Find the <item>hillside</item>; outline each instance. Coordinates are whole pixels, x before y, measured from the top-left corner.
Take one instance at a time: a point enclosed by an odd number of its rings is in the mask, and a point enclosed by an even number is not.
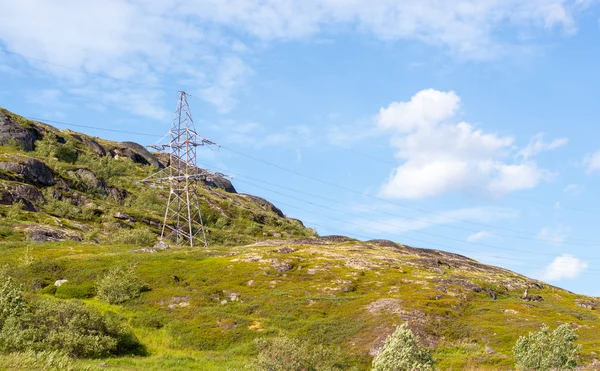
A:
[[[345,357],[345,368],[368,369],[373,356],[397,324],[407,322],[422,342],[432,350],[438,369],[513,369],[512,348],[517,338],[546,324],[554,327],[567,321],[577,328],[582,348],[580,364],[594,370],[600,356],[600,301],[533,280],[502,268],[485,265],[460,255],[434,250],[416,248],[385,240],[361,241],[341,236],[321,236],[285,215],[268,201],[249,195],[238,194],[228,179],[218,178],[201,186],[201,205],[208,232],[209,248],[172,247],[166,250],[153,249],[167,192],[142,185],[137,181],[164,166],[160,159],[137,144],[112,142],[26,120],[5,110],[0,111],[0,260],[4,272],[22,285],[31,301],[52,296],[60,300],[79,299],[105,313],[112,312],[137,338],[146,350],[140,354],[79,361],[79,365],[94,369],[153,370],[242,370],[256,355],[253,339],[283,334],[335,349]],[[140,297],[116,306],[97,299],[93,284],[112,267],[131,267],[148,288]],[[9,356],[0,356],[0,365],[8,363]],[[69,280],[55,289],[56,280]]]

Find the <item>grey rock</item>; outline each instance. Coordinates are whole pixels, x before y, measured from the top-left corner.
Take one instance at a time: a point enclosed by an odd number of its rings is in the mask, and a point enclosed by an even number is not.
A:
[[[170,246],[163,241],[160,241],[156,244],[155,244],[153,248],[159,250],[166,250],[170,249]]]
[[[34,158],[27,158],[25,159],[19,159],[16,161],[12,161],[0,162],[0,169],[14,173],[22,177],[24,182],[38,186],[51,186],[55,184],[53,175],[51,170],[46,166],[44,162]]]
[[[97,178],[95,174],[91,171],[87,169],[82,168],[75,171],[76,176],[80,179],[90,188],[95,188],[103,191],[104,195],[106,192],[104,189],[106,185],[103,180]]]
[[[105,189],[107,193],[110,198],[118,202],[122,202],[126,199],[128,195],[127,191],[123,189],[109,187]]]
[[[37,211],[33,203],[42,203],[45,201],[41,192],[36,188],[30,185],[20,183],[6,182],[0,182],[0,204],[7,205],[11,205],[20,201],[23,202],[24,209],[28,211]]]
[[[115,219],[124,220],[131,222],[135,222],[137,220],[130,215],[124,212],[117,212],[113,214],[113,216]]]
[[[11,142],[14,142],[26,151],[32,151],[34,148],[34,143],[40,136],[38,132],[33,127],[16,121],[14,117],[10,115],[6,110],[0,108],[0,145],[5,145]]]
[[[239,195],[253,202],[263,209],[274,213],[278,216],[282,218],[286,217],[285,216],[281,210],[276,207],[271,203],[262,198],[250,195],[245,194],[241,194]]]
[[[204,184],[212,188],[216,188],[224,190],[225,192],[232,193],[237,193],[236,189],[234,187],[230,181],[222,177],[218,176],[219,177],[212,177],[203,181]]]
[[[122,142],[118,144],[122,147],[113,149],[114,153],[122,157],[126,157],[137,163],[145,165],[151,165],[157,168],[163,168],[164,166],[159,160],[144,147],[137,143],[131,142]]]
[[[77,133],[71,132],[70,135],[75,139],[83,143],[86,147],[91,149],[96,155],[101,157],[106,156],[109,152],[105,147],[101,145],[95,140],[85,135],[82,135]]]
[[[68,239],[79,242],[82,240],[82,236],[78,233],[68,231],[58,228],[48,226],[34,225],[29,225],[24,228],[26,234],[29,241],[36,242],[40,242],[63,241]]]
[[[294,252],[298,251],[297,250],[291,247],[287,246],[284,247],[279,249],[277,249],[273,251],[282,254],[286,254]]]

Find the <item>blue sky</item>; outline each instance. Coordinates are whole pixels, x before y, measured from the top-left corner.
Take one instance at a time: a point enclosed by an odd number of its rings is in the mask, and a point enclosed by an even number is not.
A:
[[[199,163],[232,175],[238,190],[270,199],[290,216],[299,218],[323,234],[347,234],[362,238],[386,238],[410,245],[453,251],[582,293],[600,296],[600,237],[596,234],[600,212],[600,144],[598,137],[600,82],[600,5],[594,0],[477,1],[325,0],[138,1],[0,0],[0,105],[23,115],[66,123],[56,125],[115,140],[132,140],[149,145],[158,138],[73,126],[79,125],[160,135],[167,132],[180,89],[187,91],[198,131],[225,148],[201,151]],[[278,168],[238,153],[265,160]]]

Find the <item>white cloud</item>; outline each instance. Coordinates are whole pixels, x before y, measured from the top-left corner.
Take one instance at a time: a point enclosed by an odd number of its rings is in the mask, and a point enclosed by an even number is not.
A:
[[[395,169],[381,189],[381,195],[390,198],[416,199],[436,196],[449,192],[463,191],[477,189],[496,195],[532,188],[554,176],[551,172],[541,168],[533,160],[519,159],[513,163],[510,155],[515,152],[514,138],[483,131],[466,122],[450,123],[457,111],[461,99],[453,92],[442,92],[430,89],[417,92],[409,102],[395,102],[380,111],[376,118],[376,125],[392,132],[392,146],[398,149],[396,157],[403,161],[402,165]],[[548,144],[528,146],[527,155],[532,156],[534,152],[558,147],[562,141],[554,141]]]
[[[198,0],[183,2],[177,9],[183,14],[194,13],[202,19],[229,27],[265,40],[310,37],[339,24],[352,25],[361,30],[386,40],[405,39],[414,39],[449,48],[453,52],[467,58],[486,58],[503,53],[507,42],[496,40],[495,32],[502,27],[504,35],[518,34],[518,30],[525,28],[549,29],[558,26],[570,34],[576,30],[574,17],[583,7],[579,0],[544,0],[528,1],[512,0],[494,1],[464,0],[459,2],[439,0],[423,0],[418,2],[407,0],[308,0],[304,1],[280,0],[233,0],[225,2],[216,0]]]
[[[567,235],[571,231],[570,227],[558,226],[559,227],[552,228],[548,227],[542,228],[538,234],[538,238],[545,241],[550,244],[559,245],[563,244]]]
[[[556,139],[550,142],[544,142],[543,138],[543,134],[537,134],[526,147],[519,152],[519,155],[523,157],[526,160],[542,152],[547,151],[553,150],[562,147],[568,143],[568,138],[562,138]]]
[[[481,231],[476,233],[475,233],[468,236],[466,239],[467,242],[475,242],[491,238],[492,237],[494,237],[495,236],[486,231]]]
[[[432,89],[426,89],[419,92],[413,96],[409,102],[393,102],[386,108],[381,108],[378,115],[377,120],[379,127],[383,129],[391,129],[403,133],[410,132],[420,128],[430,128],[454,116],[459,107],[460,99],[454,92],[443,92]]]
[[[600,150],[592,154],[587,155],[584,159],[584,164],[586,168],[587,173],[589,174],[594,173],[600,171]]]
[[[104,74],[141,83],[135,86],[113,82],[112,91],[127,85],[133,96],[146,95],[149,106],[156,106],[156,91],[149,86],[166,85],[176,90],[183,88],[213,104],[223,113],[235,106],[237,92],[252,73],[249,63],[254,46],[271,41],[313,37],[315,41],[327,39],[338,29],[343,28],[371,34],[382,40],[415,40],[442,47],[461,59],[485,59],[503,55],[524,45],[519,36],[523,30],[564,29],[568,34],[576,29],[575,18],[587,4],[579,0],[485,0],[462,0],[458,2],[439,0],[414,1],[410,0],[229,0],[164,0],[146,1],[108,0],[18,0],[0,0],[0,44],[9,51],[99,74]],[[52,75],[72,88],[95,90],[98,97],[108,90],[98,79],[54,65],[27,60],[27,64]],[[112,94],[101,99],[137,115],[141,111],[124,100],[115,100]],[[13,56],[3,61],[2,71],[17,66],[23,60]],[[244,44],[236,39],[235,35],[244,35]],[[162,113],[154,112],[145,116],[160,117]],[[500,41],[498,33],[509,38]]]
[[[557,257],[539,274],[540,279],[547,281],[559,281],[565,279],[571,279],[576,277],[588,267],[588,263],[580,259],[568,254],[564,254]]]
[[[442,211],[438,212],[437,215],[432,215],[425,217],[413,219],[394,217],[390,218],[380,219],[373,221],[365,221],[361,220],[358,224],[362,225],[365,231],[373,230],[380,232],[394,233],[399,234],[414,230],[419,230],[434,227],[441,224],[454,224],[458,223],[460,219],[467,220],[478,220],[482,222],[490,222],[505,219],[512,219],[518,217],[518,211],[513,209],[498,207],[481,207],[477,208],[466,208]]]

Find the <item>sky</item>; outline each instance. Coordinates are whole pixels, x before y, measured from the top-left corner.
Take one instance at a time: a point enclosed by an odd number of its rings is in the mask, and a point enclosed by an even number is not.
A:
[[[150,145],[168,132],[180,90],[186,90],[198,133],[222,146],[200,149],[199,165],[230,175],[238,191],[263,197],[322,234],[343,234],[362,239],[387,238],[407,245],[455,252],[577,292],[600,297],[600,238],[597,234],[600,214],[600,121],[600,1],[594,0],[179,0],[0,0],[0,105],[19,114],[104,138]]]

